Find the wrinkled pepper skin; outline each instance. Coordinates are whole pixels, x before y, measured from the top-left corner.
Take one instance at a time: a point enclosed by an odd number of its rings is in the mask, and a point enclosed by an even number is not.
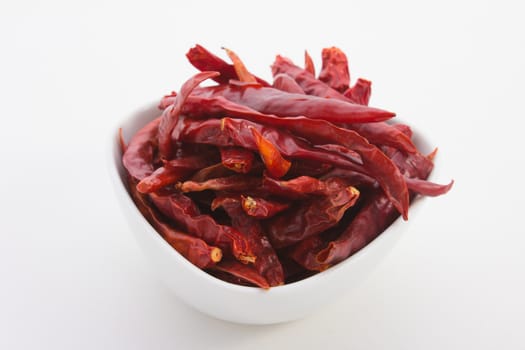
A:
[[[222,250],[217,247],[209,245],[201,239],[187,234],[177,230],[163,220],[153,207],[148,203],[147,198],[136,190],[135,181],[129,179],[129,189],[132,197],[137,207],[143,215],[164,239],[176,250],[193,264],[202,269],[211,267],[222,259]]]
[[[202,87],[193,90],[193,95],[210,98],[221,96],[228,100],[248,107],[263,113],[286,117],[302,116],[314,119],[320,119],[338,123],[359,123],[385,121],[391,119],[396,114],[381,109],[370,107],[330,98],[326,98],[317,96],[285,92],[274,88],[248,85],[235,85],[229,84],[216,86]],[[171,105],[176,97],[169,95],[162,99],[160,107],[166,108]]]
[[[136,180],[140,180],[152,174],[154,170],[154,160],[155,152],[158,146],[158,127],[160,123],[160,118],[157,118],[146,125],[135,134],[127,146],[122,158],[123,165],[131,176]]]
[[[322,68],[318,78],[321,82],[322,81],[335,90],[342,93],[348,89],[350,82],[350,74],[348,66],[348,60],[343,51],[335,47],[327,48],[322,50]]]
[[[301,87],[297,84],[295,80],[289,76],[285,74],[277,74],[274,78],[274,80],[272,86],[274,88],[285,92],[299,94],[304,94],[304,92]]]
[[[327,247],[319,252],[316,257],[317,262],[320,266],[319,270],[324,270],[329,266],[340,262],[361,249],[373,240],[391,224],[399,215],[387,197],[380,193],[368,199],[368,202],[354,218],[346,229],[337,240],[330,242]]]
[[[211,216],[207,215],[201,214],[197,207],[191,199],[182,194],[177,193],[167,196],[162,196],[151,192],[150,197],[153,203],[161,213],[183,227],[191,234],[203,240],[207,243],[219,247],[224,251],[228,251],[238,260],[244,263],[254,262],[256,259],[245,237],[236,230],[230,227],[218,224],[215,221]]]
[[[291,204],[278,201],[266,199],[260,197],[248,196],[241,196],[241,204],[242,208],[246,214],[252,217],[259,219],[266,219],[270,218],[283,211],[289,208]]]
[[[266,222],[265,228],[272,245],[276,248],[282,248],[299,242],[310,236],[320,233],[336,225],[341,219],[346,210],[355,204],[359,196],[359,192],[356,188],[346,185],[346,183],[336,178],[332,178],[327,181],[327,195],[320,198],[310,199],[295,207],[291,208]]]
[[[293,78],[307,95],[318,96],[327,100],[334,100],[350,104],[353,103],[338,91],[334,89],[324,82],[316,78],[308,71],[297,66],[290,60],[279,55],[278,54],[272,66],[272,73],[275,77],[278,74],[286,74]]]
[[[399,170],[383,152],[356,132],[339,127],[323,120],[315,120],[303,117],[287,118],[281,118],[257,112],[222,99],[213,99],[210,110],[219,115],[229,112],[238,115],[244,114],[245,118],[275,126],[279,126],[313,143],[325,143],[342,145],[360,155],[363,165],[356,164],[349,159],[346,153],[344,158],[339,157],[333,158],[337,154],[330,152],[323,152],[323,156],[317,153],[323,150],[319,149],[315,152],[299,140],[285,142],[290,136],[285,137],[285,133],[270,127],[265,127],[272,143],[279,149],[280,153],[286,156],[318,161],[353,170],[369,175],[377,179],[385,192],[393,202],[405,219],[408,217],[408,189]],[[255,150],[253,143],[253,135],[249,138],[241,137],[250,126],[261,129],[260,125],[243,120],[223,118],[221,122],[222,130],[217,130],[217,121],[209,120],[190,127],[191,121],[185,120],[177,129],[176,138],[188,142],[214,143],[218,145],[238,145]],[[208,108],[201,98],[200,113]],[[229,139],[226,135],[225,129],[227,129],[235,140]],[[206,123],[208,127],[207,131],[198,131]],[[196,138],[200,132],[203,136]],[[216,141],[211,140],[213,136]]]
[[[243,209],[242,204],[242,199],[239,195],[229,196],[217,197],[212,204],[213,208],[220,206],[224,209],[232,221],[232,226],[244,235],[249,242],[255,255],[258,257],[254,264],[256,270],[272,287],[284,284],[284,272],[274,249],[270,243],[263,230],[260,221],[246,214]]]
[[[354,86],[344,91],[343,95],[354,102],[358,104],[364,105],[368,105],[370,100],[371,92],[371,81],[362,78],[358,78],[358,79]]]
[[[228,84],[230,80],[238,80],[239,78],[233,65],[226,62],[212,53],[210,52],[200,45],[197,45],[190,49],[186,55],[190,63],[200,71],[216,71],[221,74],[212,78],[212,79],[221,84]],[[259,77],[255,77],[258,83],[264,86],[271,86],[265,81]]]
[[[244,148],[240,147],[221,147],[220,150],[221,158],[221,162],[223,166],[238,173],[245,174],[249,173],[252,169],[254,161],[254,153]]]

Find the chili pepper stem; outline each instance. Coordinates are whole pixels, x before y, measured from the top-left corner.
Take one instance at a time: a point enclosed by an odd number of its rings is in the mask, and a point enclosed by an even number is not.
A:
[[[255,263],[256,259],[256,256],[250,255],[239,255],[238,258],[239,261],[245,264],[254,263]]]
[[[213,262],[217,262],[221,261],[222,257],[222,250],[220,249],[221,248],[215,247],[211,250],[210,255],[211,259]]]

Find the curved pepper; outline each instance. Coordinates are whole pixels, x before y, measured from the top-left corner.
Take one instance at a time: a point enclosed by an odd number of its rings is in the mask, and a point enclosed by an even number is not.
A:
[[[151,192],[150,197],[154,205],[166,216],[185,228],[188,232],[209,244],[217,246],[224,250],[231,252],[236,259],[244,263],[255,263],[256,257],[253,253],[249,244],[243,235],[231,227],[223,225],[217,224],[211,216],[200,214],[200,212],[191,199],[181,194],[177,193],[167,196],[161,196]]]
[[[284,275],[283,270],[275,251],[262,229],[260,222],[254,218],[247,215],[243,210],[240,196],[235,195],[217,197],[212,204],[212,208],[216,208],[220,206],[224,209],[232,221],[232,226],[242,232],[252,247],[254,254],[258,257],[254,264],[254,266],[258,273],[266,279],[271,286],[276,286],[284,284]]]
[[[160,118],[157,118],[146,125],[135,134],[130,141],[122,158],[123,165],[131,176],[135,179],[140,180],[152,174],[154,170],[154,154],[158,144],[158,127],[160,122]]]
[[[254,160],[254,153],[251,151],[241,147],[220,147],[221,158],[221,162],[223,165],[225,167],[239,173],[245,174],[251,171]]]
[[[129,184],[130,193],[137,207],[143,215],[164,239],[182,255],[192,263],[200,268],[208,268],[214,265],[222,259],[222,249],[209,245],[201,239],[176,230],[161,219],[159,214],[149,205],[145,196],[139,193],[136,189],[135,182],[130,179]]]
[[[192,65],[201,71],[215,71],[220,72],[221,75],[211,78],[221,84],[227,84],[232,79],[239,79],[237,74],[233,65],[226,62],[210,52],[200,45],[197,45],[189,50],[186,56]],[[259,77],[255,77],[258,83],[264,86],[271,86],[265,81]]]
[[[221,73],[217,72],[202,72],[195,75],[184,83],[180,89],[180,93],[175,96],[173,104],[164,110],[158,128],[158,133],[159,141],[158,145],[161,158],[166,160],[172,158],[174,151],[174,146],[171,141],[171,134],[176,124],[182,108],[186,99],[194,88],[200,84],[203,81],[210,78],[216,77]]]
[[[341,219],[346,210],[355,204],[359,196],[359,192],[356,188],[346,185],[346,183],[336,178],[327,179],[327,195],[321,198],[317,198],[306,201],[296,207],[292,208],[273,218],[266,222],[265,228],[272,245],[276,248],[280,248],[288,246],[301,241],[306,238],[324,231],[336,225]]]
[[[297,66],[290,60],[279,55],[278,55],[271,67],[273,76],[281,73],[286,74],[293,78],[307,95],[314,95],[329,100],[334,100],[350,104],[353,103],[339,92],[328,85],[324,82],[316,78],[308,71]]]
[[[350,74],[348,66],[348,60],[343,51],[336,47],[322,49],[322,68],[320,73],[318,79],[337,91],[341,93],[348,89],[350,82]]]
[[[321,119],[337,123],[359,123],[383,121],[390,119],[396,115],[394,113],[379,109],[330,98],[325,98],[317,96],[285,92],[271,87],[260,87],[249,85],[242,86],[229,84],[224,85],[196,88],[191,95],[210,98],[221,96],[230,101],[249,107],[262,113],[288,117],[303,116],[314,119]],[[172,105],[175,98],[170,95],[163,98],[160,104],[160,108]]]
[[[300,94],[304,94],[304,92],[301,87],[297,84],[295,80],[289,76],[285,74],[277,74],[274,78],[273,82],[272,87],[285,92]]]

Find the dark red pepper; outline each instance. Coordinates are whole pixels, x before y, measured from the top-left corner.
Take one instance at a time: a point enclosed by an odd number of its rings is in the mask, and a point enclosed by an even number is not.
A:
[[[158,145],[161,158],[167,160],[172,158],[174,151],[174,145],[171,139],[171,134],[177,122],[185,101],[193,89],[203,81],[210,78],[216,77],[220,74],[217,72],[202,72],[195,75],[183,84],[179,93],[174,98],[173,104],[164,110],[158,127],[158,133],[159,141]]]
[[[318,96],[330,100],[335,100],[347,103],[351,103],[351,101],[344,96],[338,91],[334,89],[322,81],[316,78],[308,71],[295,65],[292,61],[279,55],[278,54],[272,66],[272,73],[274,76],[278,74],[286,74],[292,77],[307,95]]]
[[[158,146],[158,127],[160,122],[160,118],[157,118],[149,123],[141,129],[133,136],[124,153],[122,159],[123,165],[131,176],[136,180],[140,180],[152,174],[154,170],[154,158],[156,150]]]
[[[243,210],[241,197],[237,195],[217,197],[212,204],[212,209],[219,206],[223,208],[231,219],[233,227],[242,232],[250,244],[255,255],[258,257],[254,264],[254,266],[258,273],[265,278],[272,287],[284,284],[284,275],[283,270],[275,251],[262,229],[260,222],[253,217],[247,215]]]
[[[240,174],[224,177],[209,179],[203,182],[185,181],[177,186],[178,189],[183,192],[198,192],[206,190],[223,191],[245,191],[260,186],[261,180],[259,177],[248,176]]]
[[[245,174],[251,171],[254,160],[254,153],[251,151],[241,147],[220,147],[221,161],[224,167],[239,173]]]
[[[359,192],[355,187],[347,186],[346,182],[336,178],[331,178],[326,181],[327,195],[320,198],[315,198],[307,200],[292,208],[276,216],[265,223],[265,228],[272,245],[276,248],[282,248],[299,242],[310,236],[320,233],[336,225],[341,219],[346,210],[355,204],[359,196]]]
[[[385,121],[395,116],[394,113],[379,109],[330,98],[324,98],[319,96],[290,93],[269,87],[260,87],[249,85],[242,86],[229,84],[216,86],[204,87],[193,90],[193,96],[210,98],[222,96],[228,100],[266,114],[272,114],[284,117],[303,116],[314,119],[321,119],[337,123],[355,123]],[[173,104],[175,97],[169,95],[162,99],[159,107],[164,108]]]
[[[176,193],[168,196],[161,196],[151,192],[150,197],[153,203],[164,215],[183,227],[191,234],[205,241],[206,243],[217,246],[224,250],[229,252],[238,260],[244,263],[253,263],[256,259],[246,239],[236,230],[228,226],[217,224],[211,216],[202,214],[192,200],[184,195]]]
[[[408,211],[408,190],[401,174],[398,169],[383,152],[354,131],[341,128],[323,120],[316,120],[302,117],[286,118],[281,118],[256,112],[246,107],[218,98],[206,100],[201,98],[195,107],[199,111],[191,110],[195,101],[188,101],[186,113],[190,115],[199,115],[208,109],[212,115],[222,115],[227,113],[270,125],[281,127],[315,144],[338,144],[358,153],[362,161],[363,165],[356,164],[348,159],[349,154],[344,154],[344,159],[331,152],[323,152],[321,156],[310,147],[299,140],[289,141],[284,131],[279,131],[269,127],[265,127],[272,143],[276,146],[283,155],[305,159],[314,160],[357,171],[374,177],[380,184],[385,192],[406,219]],[[216,130],[218,122],[211,120],[200,123],[186,120],[180,123],[175,135],[192,134],[186,139],[180,138],[189,142],[211,142],[212,137],[223,145],[239,145],[250,149],[254,149],[252,137],[242,137],[250,126],[263,128],[257,124],[235,119],[223,118],[221,125],[223,130]],[[202,130],[206,122],[208,126],[207,131]],[[226,134],[236,139],[232,141]],[[198,125],[189,127],[193,123]],[[229,134],[223,131],[230,130]],[[215,122],[215,128],[211,127]],[[393,129],[402,135],[397,129]]]
[[[177,230],[163,220],[157,212],[147,200],[147,198],[136,190],[135,181],[129,179],[129,189],[132,197],[137,207],[148,221],[168,243],[193,264],[200,268],[208,268],[214,265],[222,259],[222,252],[220,248],[209,245],[201,239],[187,234]]]
[[[432,169],[435,151],[425,156],[418,151],[411,140],[412,132],[407,125],[384,123],[393,113],[367,106],[371,92],[371,82],[361,78],[351,88],[347,57],[338,48],[323,49],[323,67],[317,80],[312,58],[305,51],[305,70],[278,55],[273,67],[275,89],[250,72],[235,52],[225,49],[233,64],[229,64],[198,45],[186,55],[194,65],[205,72],[196,75],[183,84],[181,91],[162,98],[163,115],[139,130],[127,148],[120,133],[124,167],[128,170],[131,194],[144,215],[167,241],[191,262],[226,281],[265,288],[299,280],[330,267],[356,252],[378,236],[401,213],[406,219],[410,199],[419,194],[434,196],[446,193],[453,184],[440,185],[425,180]],[[198,87],[199,83],[208,78],[216,80],[220,86]]]
[[[267,280],[258,273],[254,266],[250,265],[246,265],[242,264],[237,261],[233,260],[228,261],[224,260],[212,267],[212,269],[227,273],[239,278],[255,286],[259,287],[263,289],[269,289],[270,286]]]
[[[290,203],[287,203],[279,201],[265,199],[260,197],[248,196],[243,195],[241,198],[241,204],[242,208],[246,214],[252,217],[259,219],[265,219],[270,218],[283,211],[290,207]]]
[[[195,67],[201,71],[215,71],[220,72],[221,75],[211,78],[221,84],[227,84],[232,79],[234,80],[239,79],[233,65],[226,62],[210,52],[200,45],[197,45],[190,49],[186,55],[190,63]],[[264,86],[271,86],[265,81],[259,77],[255,77],[258,83]]]
[[[338,239],[330,242],[326,248],[317,253],[316,258],[316,262],[319,266],[319,270],[323,270],[330,266],[343,260],[361,249],[373,240],[391,224],[399,215],[388,198],[383,193],[377,193],[367,198],[367,203],[353,219]]]
[[[144,178],[138,183],[137,188],[141,193],[147,193],[154,192],[162,188],[176,183],[192,173],[204,167],[208,166],[213,159],[213,155],[208,154],[197,156],[189,156],[175,159],[165,162],[165,165],[158,168],[150,175]]]

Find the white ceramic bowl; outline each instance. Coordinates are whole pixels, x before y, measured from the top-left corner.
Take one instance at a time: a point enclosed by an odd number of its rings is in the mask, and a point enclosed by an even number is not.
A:
[[[366,247],[345,261],[321,273],[294,283],[265,290],[231,284],[218,279],[195,267],[163,240],[160,236],[141,214],[127,192],[118,139],[118,128],[122,127],[127,143],[133,134],[149,121],[161,114],[154,103],[128,115],[112,132],[109,154],[110,171],[117,197],[137,242],[158,276],[180,299],[201,312],[217,318],[237,323],[252,324],[269,324],[289,321],[302,318],[329,302],[334,300],[362,282],[394,246],[419,211],[424,198],[418,197],[409,208],[410,221],[397,220],[384,232]],[[415,142],[425,152],[431,151],[428,143],[424,142],[419,133],[414,129]]]

